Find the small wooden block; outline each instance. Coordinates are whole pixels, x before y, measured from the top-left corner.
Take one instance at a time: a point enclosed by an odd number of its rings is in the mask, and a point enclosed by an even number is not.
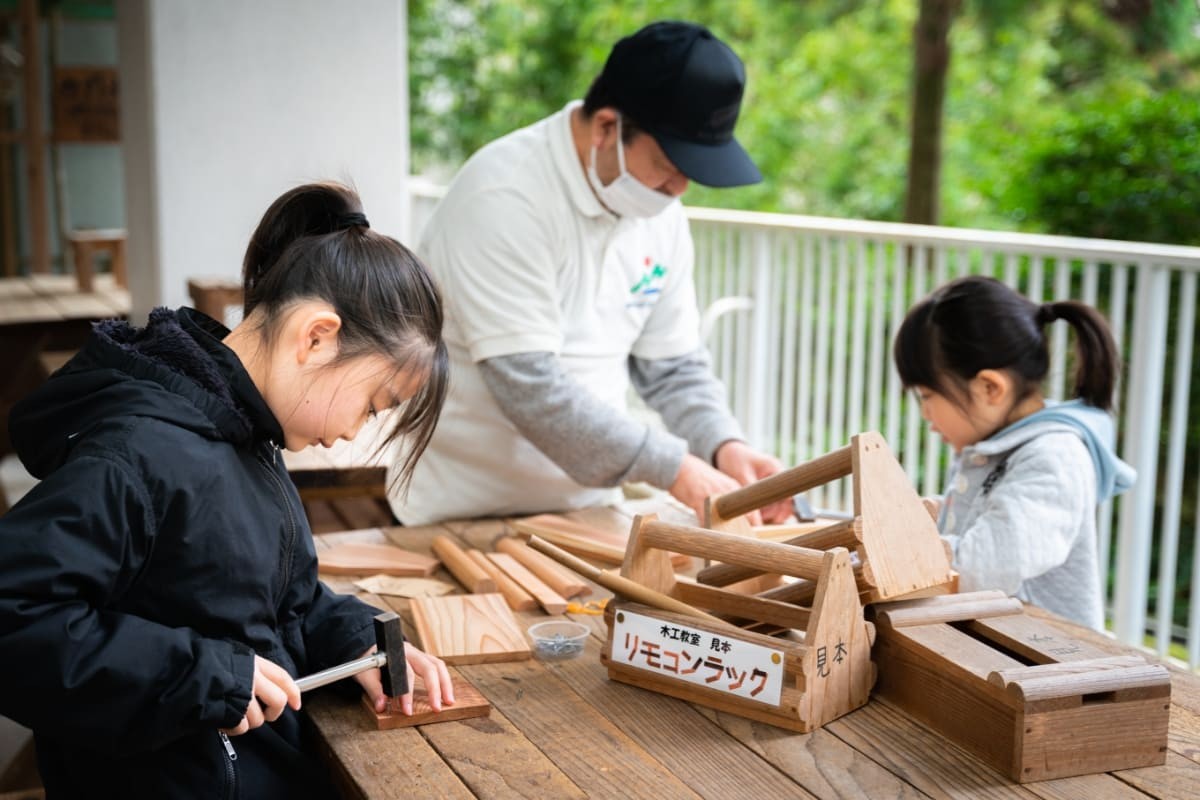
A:
[[[428,654],[437,656],[452,665],[506,662],[529,659],[532,654],[529,642],[501,594],[492,593],[412,599],[411,609],[422,648]]]
[[[491,705],[470,683],[454,675],[452,679],[454,689],[455,701],[454,705],[444,705],[442,711],[436,713],[429,703],[427,691],[422,687],[415,688],[413,692],[413,712],[411,716],[404,714],[401,709],[399,698],[390,698],[387,710],[381,713],[375,711],[366,695],[362,695],[362,703],[375,722],[379,730],[384,730],[457,720],[490,715]]]
[[[331,574],[382,574],[405,577],[427,577],[435,571],[439,563],[436,559],[414,553],[392,545],[359,543],[341,543],[318,552],[319,571]]]

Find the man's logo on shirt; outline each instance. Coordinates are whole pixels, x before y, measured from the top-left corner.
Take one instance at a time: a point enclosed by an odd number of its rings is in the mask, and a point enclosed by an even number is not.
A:
[[[630,298],[626,304],[626,308],[633,308],[653,305],[657,300],[660,293],[667,273],[667,267],[654,262],[650,257],[646,257],[644,261],[645,270],[641,277],[630,289]]]

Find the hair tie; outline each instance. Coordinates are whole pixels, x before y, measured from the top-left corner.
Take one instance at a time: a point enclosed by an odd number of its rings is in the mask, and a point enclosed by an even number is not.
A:
[[[357,227],[370,228],[369,223],[363,212],[347,212],[338,215],[335,219],[335,230],[344,230],[353,227]]]
[[[1043,303],[1038,308],[1035,319],[1038,325],[1045,325],[1058,319],[1058,314],[1052,303]]]

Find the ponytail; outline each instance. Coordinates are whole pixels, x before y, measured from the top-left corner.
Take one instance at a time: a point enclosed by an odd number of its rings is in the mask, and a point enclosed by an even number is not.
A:
[[[417,459],[431,439],[448,387],[448,353],[442,337],[443,317],[441,295],[433,279],[415,255],[395,239],[370,230],[356,192],[335,182],[302,185],[285,193],[268,208],[252,236],[243,259],[244,317],[254,323],[267,344],[275,337],[282,314],[294,302],[307,299],[326,301],[343,321],[338,333],[338,363],[374,353],[391,359],[397,371],[410,371],[427,376],[420,388],[396,415],[394,428],[380,444],[380,452],[397,437],[406,436],[409,451],[394,476],[401,490],[407,487]]]
[[[1018,382],[1019,397],[1034,391],[1050,371],[1045,326],[1059,318],[1071,324],[1077,332],[1077,364],[1074,392],[1089,404],[1110,411],[1114,385],[1119,366],[1118,354],[1106,322],[1096,310],[1078,301],[1062,301],[1037,305],[1004,284],[992,278],[969,276],[947,283],[911,308],[897,333],[892,353],[902,382],[906,387],[923,386],[945,396],[965,401],[968,382],[984,369],[1007,370]]]
[[[1075,301],[1058,301],[1044,304],[1038,308],[1037,315],[1038,323],[1044,325],[1057,319],[1065,321],[1073,327],[1076,333],[1076,349],[1077,361],[1074,378],[1074,395],[1081,398],[1088,404],[1107,411],[1111,410],[1115,383],[1119,367],[1119,357],[1115,343],[1107,323],[1095,309],[1083,303]]]

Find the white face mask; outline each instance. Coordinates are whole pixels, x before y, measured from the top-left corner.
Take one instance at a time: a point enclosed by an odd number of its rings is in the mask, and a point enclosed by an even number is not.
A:
[[[590,152],[590,161],[587,172],[588,180],[601,202],[614,213],[622,217],[652,217],[662,212],[675,198],[669,195],[646,186],[626,170],[621,134],[621,120],[618,116],[617,125],[617,150],[620,173],[616,179],[606,186],[602,184],[596,171],[596,158],[597,150],[594,145]]]

